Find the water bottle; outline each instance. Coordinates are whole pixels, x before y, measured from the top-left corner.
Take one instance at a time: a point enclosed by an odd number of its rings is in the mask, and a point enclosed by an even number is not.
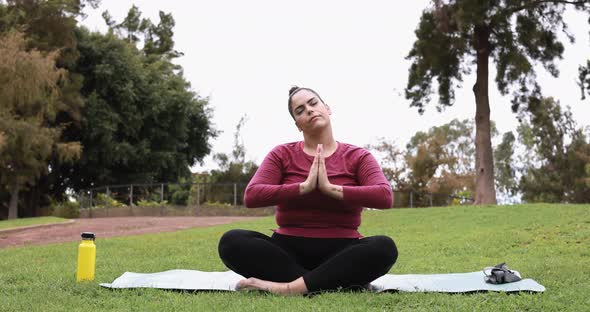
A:
[[[76,276],[78,282],[83,281],[93,281],[95,272],[96,246],[94,242],[95,238],[95,234],[90,232],[85,232],[81,234],[82,240],[78,247],[78,253],[77,272]]]

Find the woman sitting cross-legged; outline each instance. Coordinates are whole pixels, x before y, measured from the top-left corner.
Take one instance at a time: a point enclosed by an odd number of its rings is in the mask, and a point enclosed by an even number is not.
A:
[[[398,254],[394,241],[386,236],[362,237],[358,231],[363,207],[386,209],[392,206],[393,194],[390,186],[375,158],[366,149],[336,141],[333,136],[330,118],[331,110],[313,89],[293,87],[289,92],[288,107],[297,127],[303,134],[303,141],[283,144],[276,147],[267,155],[247,187],[244,196],[245,206],[251,208],[277,205],[276,220],[278,227],[270,237],[254,231],[236,229],[227,232],[221,237],[218,248],[221,260],[229,269],[248,278],[238,282],[237,289],[259,289],[278,294],[303,294],[327,290],[367,288],[370,282],[387,273],[396,261]]]

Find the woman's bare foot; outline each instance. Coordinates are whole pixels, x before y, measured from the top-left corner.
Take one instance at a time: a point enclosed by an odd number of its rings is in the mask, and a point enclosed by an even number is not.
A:
[[[236,290],[248,290],[255,289],[260,290],[267,291],[274,294],[283,295],[294,295],[303,294],[307,293],[307,289],[304,282],[302,278],[300,278],[294,281],[289,283],[285,283],[273,282],[259,279],[255,278],[250,278],[239,281],[236,286]]]

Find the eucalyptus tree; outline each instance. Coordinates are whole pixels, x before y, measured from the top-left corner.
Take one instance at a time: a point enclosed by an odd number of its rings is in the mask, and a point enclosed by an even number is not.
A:
[[[513,112],[525,108],[531,98],[541,98],[541,87],[536,81],[535,64],[540,63],[553,77],[560,75],[555,61],[562,57],[564,47],[557,35],[561,31],[573,42],[574,38],[567,30],[567,25],[563,18],[563,12],[569,7],[588,13],[590,9],[590,0],[553,1],[547,0],[432,0],[432,6],[424,10],[415,33],[416,40],[407,58],[411,61],[405,97],[411,100],[411,105],[422,112],[431,100],[434,87],[438,95],[438,108],[440,112],[447,106],[453,105],[456,87],[460,89],[464,76],[475,70],[476,78],[473,88],[476,109],[475,120],[476,128],[475,143],[476,149],[475,164],[476,186],[475,198],[477,204],[495,204],[496,200],[494,180],[493,155],[490,130],[489,67],[490,60],[496,64],[496,86],[502,95],[511,95]]]

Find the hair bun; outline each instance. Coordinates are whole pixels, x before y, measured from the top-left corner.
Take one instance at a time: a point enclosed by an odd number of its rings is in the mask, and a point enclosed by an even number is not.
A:
[[[295,93],[296,90],[300,89],[299,87],[294,85],[295,86],[292,86],[289,90],[289,96],[290,96],[294,93]]]

